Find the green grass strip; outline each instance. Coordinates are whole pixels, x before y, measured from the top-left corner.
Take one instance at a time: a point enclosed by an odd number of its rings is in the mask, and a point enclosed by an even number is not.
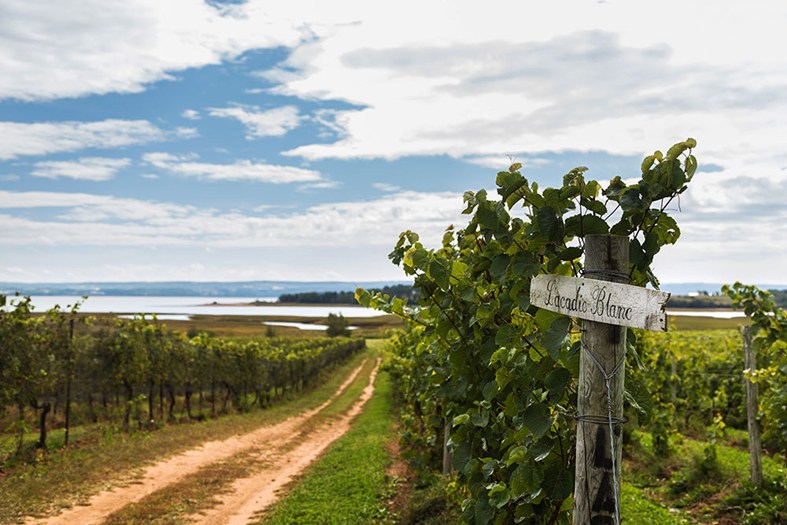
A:
[[[375,394],[355,421],[351,430],[330,447],[326,453],[284,499],[280,501],[260,523],[267,525],[292,525],[313,524],[318,525],[379,523],[385,521],[388,511],[382,501],[388,486],[385,470],[391,461],[385,446],[390,437],[392,413],[389,377],[382,371],[377,377]]]
[[[644,492],[640,489],[629,483],[623,482],[621,488],[621,519],[628,525],[678,525],[691,523],[686,519],[681,517],[677,510],[672,512],[653,500]]]
[[[744,480],[748,480],[750,476],[750,458],[748,450],[742,450],[721,444],[717,444],[717,460],[722,473],[730,478]],[[782,478],[787,470],[784,463],[777,458],[763,455],[762,462],[763,473],[766,479]],[[701,457],[706,446],[705,442],[684,438],[683,446],[687,456]]]

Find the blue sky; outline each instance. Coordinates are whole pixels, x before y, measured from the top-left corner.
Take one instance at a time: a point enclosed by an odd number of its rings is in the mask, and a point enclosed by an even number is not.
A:
[[[646,16],[637,2],[425,2],[226,2],[189,0],[57,1],[4,0],[0,14],[0,281],[53,282],[159,280],[398,280],[404,275],[386,259],[401,230],[412,229],[435,245],[448,224],[462,224],[462,192],[492,186],[495,174],[514,160],[524,163],[524,174],[542,186],[558,184],[567,169],[584,164],[595,179],[636,176],[642,156],[691,136],[697,139],[700,171],[675,212],[684,237],[657,257],[655,268],[663,282],[721,282],[786,283],[787,255],[787,148],[784,136],[787,108],[786,8],[778,1],[745,6],[737,2],[664,2]]]

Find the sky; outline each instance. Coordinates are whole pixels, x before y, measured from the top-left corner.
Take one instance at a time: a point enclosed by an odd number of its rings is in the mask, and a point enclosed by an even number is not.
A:
[[[387,257],[402,230],[417,231],[427,246],[437,246],[447,225],[464,225],[462,193],[494,186],[495,173],[521,161],[524,175],[541,186],[560,186],[563,174],[576,166],[588,166],[590,179],[637,178],[642,157],[692,136],[700,171],[672,211],[683,232],[677,245],[664,248],[653,265],[662,282],[787,283],[787,31],[787,3],[778,1],[546,2],[514,1],[370,1],[2,0],[0,16],[0,282],[327,280],[361,281],[406,279]]]

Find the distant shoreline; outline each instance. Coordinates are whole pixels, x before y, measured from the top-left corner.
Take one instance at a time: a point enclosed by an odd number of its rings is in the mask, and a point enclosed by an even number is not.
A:
[[[228,303],[220,303],[216,301],[196,305],[199,306],[222,307],[325,307],[336,306],[365,308],[358,304],[348,303],[329,304],[323,303],[299,303],[289,302],[289,303],[274,301],[270,302],[262,301],[240,302]]]

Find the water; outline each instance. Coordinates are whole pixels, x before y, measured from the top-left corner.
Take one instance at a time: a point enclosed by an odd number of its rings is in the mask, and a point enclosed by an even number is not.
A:
[[[80,306],[79,311],[84,313],[155,314],[162,320],[166,314],[168,319],[182,319],[195,315],[277,316],[314,317],[327,317],[329,313],[340,314],[345,317],[373,317],[387,314],[360,306],[338,305],[312,306],[278,306],[273,304],[277,298],[257,298],[258,301],[269,302],[272,306],[247,306],[253,299],[246,297],[187,297],[91,296]],[[58,304],[64,311],[68,305],[73,305],[82,298],[70,296],[32,296],[32,303],[35,307],[35,312],[43,312]]]
[[[329,313],[340,314],[346,317],[373,317],[386,314],[359,306],[341,305],[309,306],[275,306],[276,298],[257,298],[258,301],[271,303],[271,306],[250,306],[244,305],[254,300],[247,297],[195,297],[191,296],[175,297],[135,296],[90,296],[82,305],[78,311],[86,313],[148,314],[155,313],[161,320],[185,320],[194,315],[280,316],[309,317],[327,317]],[[727,319],[737,318],[746,316],[742,311],[722,310],[667,310],[669,316],[709,317]],[[71,296],[32,296],[32,302],[36,312],[43,312],[58,304],[64,309],[82,298]]]
[[[708,317],[724,319],[740,318],[745,317],[745,313],[743,311],[721,310],[667,310],[668,316],[704,317]]]
[[[324,331],[328,329],[328,325],[310,324],[306,323],[290,322],[266,321],[262,323],[265,325],[272,326],[292,327],[297,328],[303,330],[320,331]],[[346,327],[350,330],[354,330],[359,327],[353,326]]]

